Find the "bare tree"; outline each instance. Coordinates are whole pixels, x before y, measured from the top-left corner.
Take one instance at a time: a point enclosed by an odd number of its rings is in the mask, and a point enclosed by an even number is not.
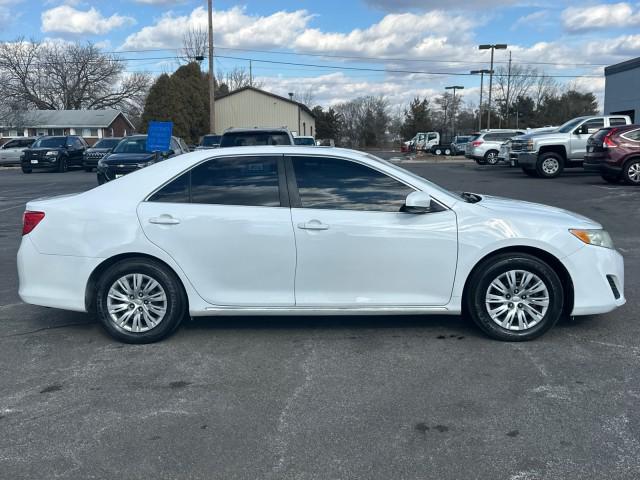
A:
[[[315,91],[313,87],[310,87],[305,90],[301,92],[293,92],[293,99],[298,102],[308,106],[311,108],[312,103],[315,101]]]
[[[520,97],[528,97],[540,74],[535,67],[513,64],[510,72],[504,67],[500,67],[494,76],[494,97],[497,105],[499,105],[502,116],[506,118],[509,111],[510,107],[514,100]]]
[[[229,90],[232,91],[248,86],[252,86],[260,89],[264,84],[264,82],[253,79],[249,71],[242,67],[235,66],[234,68],[226,72],[218,71],[217,79],[221,79],[222,83],[226,84]]]
[[[533,87],[532,97],[534,101],[535,110],[539,110],[546,99],[554,97],[558,94],[559,87],[557,81],[553,78],[542,74],[537,78],[534,86]]]
[[[93,44],[47,43],[19,39],[14,42],[0,43],[0,74],[2,78],[3,100],[27,109],[79,109],[128,108],[136,104],[141,104],[150,84],[149,75],[142,73],[125,73],[126,65],[116,56],[102,53]]]
[[[208,36],[207,32],[204,28],[191,26],[182,36],[182,43],[181,56],[180,60],[189,63],[196,61],[202,61],[207,54],[208,46]]]

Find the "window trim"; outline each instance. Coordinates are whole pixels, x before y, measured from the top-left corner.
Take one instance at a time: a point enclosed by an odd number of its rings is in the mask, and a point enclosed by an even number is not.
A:
[[[291,208],[297,208],[311,210],[315,208],[309,207],[304,207],[302,204],[292,160],[293,157],[310,157],[324,159],[332,159],[346,161],[360,165],[373,170],[383,175],[387,176],[408,187],[414,191],[424,191],[417,187],[409,183],[404,180],[372,166],[362,161],[337,155],[330,156],[314,154],[296,155],[284,154],[285,169],[287,176],[287,184]],[[401,211],[395,212],[372,210],[332,209],[316,209],[319,210],[340,211],[366,213],[380,213],[384,214],[395,213],[406,213]],[[430,195],[431,200],[437,203],[443,210],[438,209],[427,213],[436,213],[440,211],[449,210],[449,208]]]
[[[206,158],[184,170],[178,173],[163,183],[143,198],[142,202],[159,203],[166,203],[178,205],[183,205],[185,202],[151,202],[150,198],[179,177],[187,173],[189,174],[188,187],[188,200],[187,204],[194,205],[203,205],[233,207],[258,208],[290,208],[290,203],[287,184],[283,154],[255,154],[218,155]],[[276,165],[278,176],[278,183],[280,206],[244,205],[215,204],[211,203],[193,203],[191,191],[192,187],[191,176],[194,169],[209,161],[230,158],[240,158],[242,157],[263,157],[276,158]]]

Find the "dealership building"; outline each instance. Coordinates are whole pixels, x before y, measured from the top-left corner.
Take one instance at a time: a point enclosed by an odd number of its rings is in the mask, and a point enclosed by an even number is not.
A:
[[[605,89],[604,110],[605,114],[618,114],[630,116],[634,123],[640,122],[640,57],[634,59],[606,67],[605,70]]]

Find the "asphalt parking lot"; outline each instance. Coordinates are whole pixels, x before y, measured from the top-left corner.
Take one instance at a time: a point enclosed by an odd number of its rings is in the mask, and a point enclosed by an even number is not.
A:
[[[17,294],[16,254],[20,240],[21,216],[27,199],[84,190],[96,185],[95,175],[82,172],[22,174],[18,169],[0,169],[0,474],[0,478],[309,479],[640,479],[640,311],[637,293],[640,289],[640,188],[607,185],[599,177],[576,170],[552,181],[529,178],[516,169],[456,163],[435,165],[408,161],[404,166],[452,190],[465,190],[551,204],[581,213],[602,222],[625,257],[627,305],[610,314],[564,321],[542,338],[522,345],[488,340],[469,320],[460,317],[202,318],[183,325],[174,336],[159,344],[136,346],[120,344],[108,337],[90,316],[21,304]]]

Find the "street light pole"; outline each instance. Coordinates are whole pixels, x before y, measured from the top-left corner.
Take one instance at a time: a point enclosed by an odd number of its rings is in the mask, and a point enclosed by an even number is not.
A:
[[[444,88],[446,89],[444,90],[453,90],[452,109],[451,108],[452,128],[452,137],[455,136],[455,115],[456,111],[455,98],[456,90],[459,90],[464,89],[464,86],[448,86]]]
[[[492,73],[490,73],[489,96],[488,101],[487,124],[487,128],[490,129],[491,127],[491,111],[492,89],[493,68],[494,58],[494,50],[496,49],[503,50],[508,48],[507,44],[484,44],[479,46],[479,50],[491,50],[491,58],[490,69]]]
[[[215,123],[215,98],[214,67],[213,58],[214,60],[213,41],[213,0],[208,0],[208,43],[209,81],[209,106],[210,110],[209,119],[210,124],[209,128],[211,134],[216,132]]]
[[[480,70],[474,70],[469,72],[472,74],[481,74],[481,84],[479,104],[478,113],[478,129],[479,133],[482,129],[481,127],[482,121],[482,109],[483,87],[483,78],[485,74],[493,73],[493,70],[484,69]]]

